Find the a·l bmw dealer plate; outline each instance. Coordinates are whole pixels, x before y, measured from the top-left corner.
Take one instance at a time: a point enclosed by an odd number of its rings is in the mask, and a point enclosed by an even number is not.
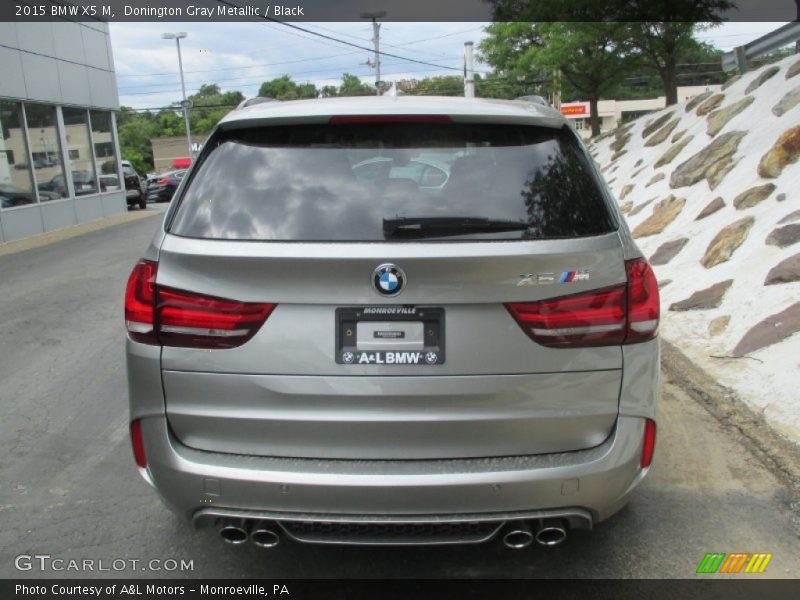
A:
[[[436,365],[444,363],[444,309],[436,307],[396,306],[367,306],[363,307],[345,307],[336,309],[336,362],[340,364],[375,365]]]

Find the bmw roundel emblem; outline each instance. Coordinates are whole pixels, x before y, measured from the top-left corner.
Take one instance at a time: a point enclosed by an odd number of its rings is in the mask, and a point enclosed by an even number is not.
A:
[[[386,263],[378,266],[373,272],[372,279],[373,285],[378,292],[384,296],[394,296],[400,293],[404,287],[406,282],[406,277],[404,272],[394,264]]]

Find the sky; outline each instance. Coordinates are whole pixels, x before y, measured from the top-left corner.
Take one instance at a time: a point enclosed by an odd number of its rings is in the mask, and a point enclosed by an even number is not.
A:
[[[204,83],[217,83],[224,90],[239,90],[247,97],[255,96],[262,82],[288,73],[298,83],[311,82],[319,86],[339,83],[343,72],[359,75],[365,82],[375,82],[374,70],[365,63],[372,53],[294,30],[276,23],[129,23],[113,22],[110,27],[121,104],[135,108],[157,108],[181,100],[181,90],[175,41],[161,39],[161,33],[184,31],[189,35],[181,44],[187,95],[191,95]],[[381,51],[432,64],[428,65],[387,57],[382,58],[382,80],[388,81],[462,73],[464,41],[481,42],[485,23],[435,22],[428,23],[388,22],[381,25]],[[726,51],[755,39],[783,24],[767,22],[724,23],[711,30],[700,32],[697,37]],[[302,27],[371,48],[372,28],[370,22],[343,22],[339,23],[297,23]],[[485,71],[488,66],[476,63],[476,71]]]

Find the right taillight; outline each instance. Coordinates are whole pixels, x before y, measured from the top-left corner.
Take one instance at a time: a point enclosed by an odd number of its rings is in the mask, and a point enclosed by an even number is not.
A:
[[[125,315],[126,327],[132,340],[146,344],[209,349],[226,349],[241,345],[254,335],[274,309],[275,304],[242,302],[163,287],[156,284],[157,264],[151,261],[143,260],[136,264],[129,278],[125,298]]]
[[[654,273],[648,262],[643,259],[637,259],[626,262],[627,280],[627,303],[628,321],[627,334],[624,343],[628,344],[646,341],[654,338],[658,331],[660,312],[660,304],[658,284]]]
[[[638,343],[654,338],[657,333],[659,318],[659,297],[657,284],[653,271],[645,259],[626,261],[627,283],[614,287],[534,302],[508,303],[506,307],[517,322],[531,339],[544,346],[558,348],[591,347]]]

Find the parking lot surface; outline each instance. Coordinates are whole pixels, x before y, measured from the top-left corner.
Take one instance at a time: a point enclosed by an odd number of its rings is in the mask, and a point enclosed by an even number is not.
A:
[[[675,385],[664,380],[655,463],[651,473],[625,509],[590,533],[576,532],[562,546],[511,551],[498,542],[477,546],[422,548],[364,548],[307,546],[286,542],[271,550],[225,545],[213,530],[194,531],[166,510],[135,469],[129,445],[124,357],[123,295],[126,277],[160,221],[155,217],[136,220],[0,258],[0,577],[166,577],[369,578],[692,577],[706,552],[763,552],[774,554],[765,574],[747,577],[796,577],[800,571],[800,527],[797,492],[781,482],[723,427]],[[41,569],[35,562],[29,570],[17,570],[14,559],[21,555],[48,555],[68,561],[94,560],[94,571]],[[170,560],[192,562],[189,571],[153,570]],[[98,571],[100,558],[108,568],[114,560],[125,560],[124,570]]]

